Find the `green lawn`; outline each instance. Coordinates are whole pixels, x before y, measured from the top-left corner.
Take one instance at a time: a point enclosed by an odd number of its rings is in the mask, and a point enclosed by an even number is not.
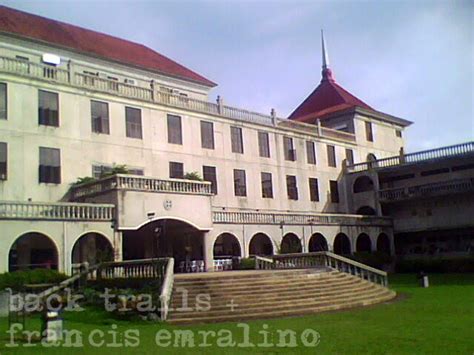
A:
[[[172,346],[166,348],[158,347],[155,342],[155,333],[161,329],[175,330],[184,328],[162,325],[155,323],[134,323],[114,320],[99,312],[90,312],[70,313],[65,315],[65,328],[82,331],[85,348],[45,348],[41,346],[26,348],[22,345],[15,349],[4,347],[9,340],[6,319],[0,319],[0,354],[10,353],[21,354],[103,354],[107,352],[119,354],[286,354],[345,353],[376,353],[405,354],[409,353],[472,354],[474,349],[474,274],[432,274],[430,278],[431,287],[427,289],[418,288],[415,275],[395,275],[390,278],[391,287],[402,295],[401,299],[390,303],[356,310],[315,315],[300,318],[254,321],[247,323],[251,330],[250,341],[256,344],[263,343],[263,336],[259,333],[265,329],[275,336],[267,342],[279,343],[277,330],[291,329],[297,333],[298,348],[280,347],[271,347],[239,348],[235,347],[221,348],[217,347],[215,338],[209,338],[210,347],[181,348]],[[114,342],[112,333],[117,331],[120,336],[131,327],[139,332],[140,347],[94,347],[88,343],[87,339],[91,331],[98,329],[105,333],[104,338],[109,344]],[[243,330],[234,323],[189,326],[184,329],[194,330],[196,345],[202,342],[202,336],[197,331],[218,331],[224,329],[232,331],[233,341],[243,343]],[[306,329],[312,329],[320,333],[320,344],[316,347],[303,347],[299,336]],[[40,324],[38,319],[28,319],[27,329],[39,330]],[[224,331],[217,336],[224,342],[223,335]],[[123,339],[117,338],[116,343],[123,343]]]

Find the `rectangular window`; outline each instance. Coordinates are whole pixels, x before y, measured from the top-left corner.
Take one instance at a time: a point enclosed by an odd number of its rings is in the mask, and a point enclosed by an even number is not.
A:
[[[7,119],[7,84],[3,83],[0,83],[0,119]]]
[[[1,142],[0,143],[0,180],[7,180],[7,175],[8,171],[7,167],[8,163],[8,152],[7,143]]]
[[[267,132],[258,132],[259,155],[259,156],[269,158],[270,156],[269,140],[269,136]]]
[[[395,129],[396,137],[401,138],[402,138],[402,131],[397,129],[396,131]]]
[[[373,142],[374,141],[373,136],[372,123],[366,121],[365,123],[366,137],[367,141]]]
[[[216,196],[218,192],[217,179],[216,167],[210,166],[203,166],[203,180],[206,181],[211,182],[211,192]]]
[[[261,175],[261,179],[262,197],[265,198],[273,198],[272,176],[272,174],[270,173],[262,172]]]
[[[169,174],[170,178],[183,179],[184,177],[184,167],[183,163],[175,162],[169,162]]]
[[[39,150],[40,155],[39,158],[39,183],[53,183],[57,184],[61,183],[61,174],[60,153],[60,149],[40,147]]]
[[[338,182],[336,181],[331,180],[330,183],[330,190],[331,202],[334,203],[339,203],[339,195],[338,186]]]
[[[285,160],[290,161],[296,161],[296,150],[294,149],[293,140],[292,138],[284,136],[283,139],[284,152]]]
[[[92,165],[92,177],[96,178],[94,179],[99,179],[103,177],[103,176],[111,171],[112,171],[112,166],[102,165]]]
[[[141,110],[136,108],[126,107],[126,136],[130,138],[133,138],[142,139],[142,129]]]
[[[287,175],[286,177],[287,189],[288,199],[293,200],[298,200],[298,193],[296,176]]]
[[[182,145],[182,128],[181,117],[179,116],[168,114],[167,117],[168,142],[168,143],[173,144],[177,144]]]
[[[214,140],[213,123],[211,122],[204,121],[200,121],[201,129],[201,144],[202,148],[209,149],[214,149]]]
[[[243,144],[242,129],[239,127],[230,127],[231,129],[231,140],[232,152],[234,153],[238,153],[242,154],[244,153]]]
[[[327,152],[328,166],[331,167],[335,167],[337,166],[336,161],[335,146],[331,145],[327,145]]]
[[[354,157],[353,150],[351,149],[346,149],[346,160],[348,165],[353,165],[354,163]]]
[[[109,127],[109,114],[108,103],[91,100],[91,110],[92,128],[92,132],[106,134],[110,134]]]
[[[315,146],[314,142],[310,141],[306,141],[307,160],[308,165],[309,164],[316,165],[316,157]]]
[[[317,202],[321,199],[319,199],[319,194],[318,179],[316,178],[309,178],[309,182],[310,198],[311,201]]]
[[[246,187],[246,175],[245,170],[242,170],[234,169],[234,192],[235,196],[247,196]]]
[[[50,126],[59,127],[59,118],[58,109],[59,105],[58,100],[58,94],[41,90],[39,90],[39,125],[45,125]]]

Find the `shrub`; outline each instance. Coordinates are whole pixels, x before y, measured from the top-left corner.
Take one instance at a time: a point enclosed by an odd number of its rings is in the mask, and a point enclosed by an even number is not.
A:
[[[396,271],[402,273],[420,272],[421,271],[435,273],[461,273],[474,272],[474,257],[471,256],[467,257],[461,257],[455,258],[451,257],[434,257],[428,258],[406,259],[401,259],[396,262]]]
[[[381,252],[374,252],[370,253],[366,252],[358,252],[353,255],[348,257],[354,260],[367,265],[375,268],[382,269],[384,265],[391,264],[393,260],[392,256],[387,253]]]
[[[55,270],[45,269],[36,269],[34,270],[30,270],[10,272],[6,273],[0,274],[0,290],[7,288],[11,288],[16,291],[22,290],[25,284],[56,284],[68,278],[68,276],[59,272]]]
[[[81,177],[77,178],[76,182],[73,183],[74,186],[89,183],[94,182],[97,180],[93,177],[88,176],[84,177]]]
[[[194,171],[195,172],[189,172],[184,175],[184,179],[198,181],[203,181],[202,177],[200,176],[198,172]]]
[[[251,258],[242,258],[240,261],[239,269],[242,270],[251,270],[255,269],[255,259]]]

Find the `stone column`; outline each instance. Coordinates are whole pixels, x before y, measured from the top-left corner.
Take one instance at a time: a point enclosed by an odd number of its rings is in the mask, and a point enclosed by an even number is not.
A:
[[[114,261],[122,261],[123,259],[123,250],[122,243],[123,235],[121,231],[114,230],[113,233],[113,237],[114,257]]]
[[[214,260],[213,255],[213,244],[214,236],[212,232],[205,232],[203,235],[203,252],[205,267],[205,271],[214,271],[213,264]]]

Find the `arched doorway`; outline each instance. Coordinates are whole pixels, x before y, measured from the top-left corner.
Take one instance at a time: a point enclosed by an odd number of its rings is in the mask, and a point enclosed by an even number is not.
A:
[[[281,252],[282,254],[293,253],[301,253],[302,251],[302,247],[301,242],[297,235],[293,233],[287,233],[283,238],[281,244]]]
[[[80,263],[87,262],[91,265],[106,261],[113,261],[114,257],[113,247],[109,241],[106,237],[100,234],[91,232],[93,233],[88,233],[80,237],[75,243],[72,250],[72,263]]]
[[[323,235],[319,233],[314,233],[310,239],[309,244],[309,249],[308,247],[309,252],[328,251],[328,244],[326,239]]]
[[[214,244],[213,251],[214,259],[224,258],[241,257],[241,248],[238,239],[233,235],[229,233],[224,233],[219,235],[216,240]]]
[[[377,241],[377,251],[382,252],[389,254],[391,254],[391,249],[390,240],[388,236],[384,233],[382,233],[378,236]]]
[[[373,191],[374,189],[374,184],[371,178],[367,176],[360,176],[354,181],[353,188],[353,192],[356,193],[364,192],[369,191]]]
[[[367,215],[372,216],[376,215],[376,211],[371,207],[369,206],[363,206],[359,208],[356,213],[360,215]]]
[[[18,238],[16,240],[11,247],[9,253],[9,272],[13,271],[27,269],[45,268],[58,270],[58,251],[56,246],[50,237],[40,233],[33,232],[24,234]]]
[[[372,168],[376,167],[377,165],[376,160],[377,162],[377,159],[375,155],[371,153],[370,152],[367,156],[367,162],[369,167]]]
[[[269,256],[274,254],[273,249],[273,245],[271,240],[270,237],[263,233],[258,233],[253,236],[250,241],[249,248],[249,254],[252,255],[265,256]]]
[[[163,219],[161,220],[156,220],[146,224],[137,230],[124,232],[122,241],[123,251],[123,260],[146,259],[164,257],[173,257],[175,260],[175,272],[188,270],[188,265],[193,265],[193,271],[204,271],[203,232],[199,230],[190,224],[179,220],[171,219]],[[184,262],[186,266],[180,269]]]
[[[337,234],[334,240],[334,253],[342,255],[346,255],[351,254],[351,244],[350,240],[346,234],[342,233],[338,233],[340,234]]]
[[[356,251],[359,252],[371,252],[371,242],[370,238],[367,234],[363,233],[359,235],[356,242]]]

